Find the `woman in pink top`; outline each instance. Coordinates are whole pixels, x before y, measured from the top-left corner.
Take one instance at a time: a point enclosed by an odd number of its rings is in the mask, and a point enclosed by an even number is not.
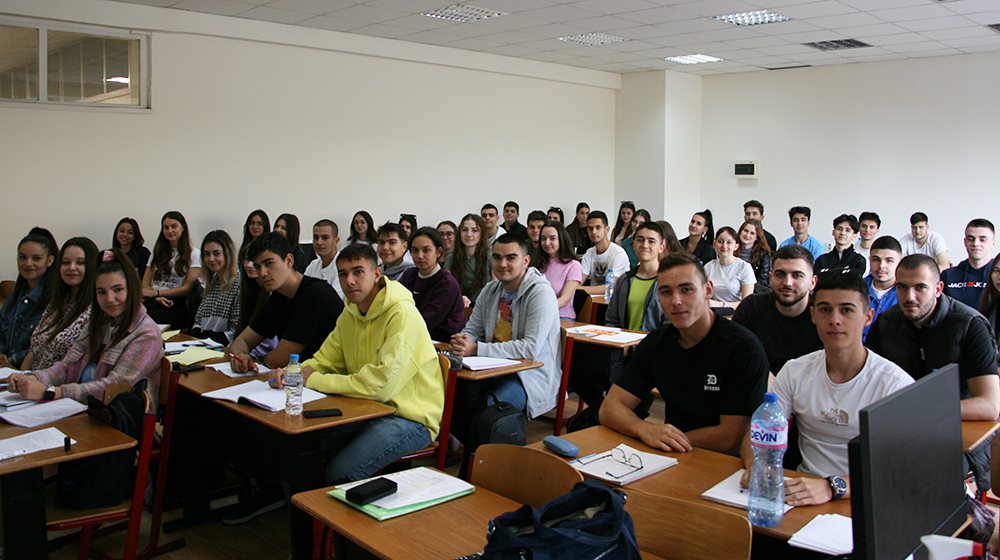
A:
[[[553,288],[558,300],[560,318],[565,319],[576,320],[576,314],[573,304],[574,296],[577,288],[582,282],[582,267],[579,259],[576,255],[572,241],[562,224],[556,221],[549,221],[542,228],[539,238],[539,244],[540,250],[536,253],[538,262],[534,264],[546,277]]]

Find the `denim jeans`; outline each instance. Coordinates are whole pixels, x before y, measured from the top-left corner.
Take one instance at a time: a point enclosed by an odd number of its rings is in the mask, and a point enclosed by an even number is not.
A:
[[[460,441],[465,442],[470,430],[472,418],[476,413],[495,403],[487,397],[490,393],[496,398],[496,402],[508,402],[521,411],[526,410],[527,400],[526,393],[518,375],[512,374],[499,377],[475,381],[458,380],[456,388],[451,429],[451,433]]]
[[[335,453],[327,465],[325,476],[327,484],[336,484],[368,478],[397,459],[426,447],[431,443],[430,433],[423,424],[392,415],[354,423],[326,430],[322,437],[322,449],[332,449]]]

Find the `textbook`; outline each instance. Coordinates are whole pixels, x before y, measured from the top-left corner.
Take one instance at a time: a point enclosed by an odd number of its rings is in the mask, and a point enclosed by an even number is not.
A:
[[[226,400],[235,403],[248,403],[273,412],[282,411],[285,407],[286,397],[284,389],[273,388],[266,382],[259,380],[252,380],[247,382],[205,393],[201,395],[208,398]],[[303,404],[324,398],[324,394],[308,388],[303,387]]]
[[[381,521],[423,509],[472,493],[476,487],[460,479],[427,467],[418,467],[412,469],[341,485],[328,492],[330,496],[344,502]],[[398,484],[396,492],[365,505],[358,505],[346,499],[346,491],[352,488],[376,478],[386,478]]]
[[[740,469],[732,475],[706,491],[702,495],[703,499],[726,505],[743,509],[748,509],[749,491],[740,487],[740,481],[745,469]],[[784,512],[786,513],[794,507],[786,504]],[[786,477],[786,481],[791,479]]]
[[[17,393],[3,392],[0,395],[0,412],[5,411],[15,410],[15,409],[36,404],[36,401],[26,400]]]
[[[636,450],[624,444],[620,445],[606,452],[596,453],[568,462],[583,474],[617,486],[622,486],[676,465],[678,460],[671,457]]]

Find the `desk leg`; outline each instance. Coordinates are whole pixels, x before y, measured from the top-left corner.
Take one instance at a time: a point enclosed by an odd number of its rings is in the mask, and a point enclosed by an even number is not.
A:
[[[2,503],[3,521],[4,551],[6,558],[31,560],[48,558],[47,549],[47,538],[43,492],[43,477],[41,467],[3,475],[0,479],[0,499]]]
[[[563,373],[561,381],[560,388],[557,398],[561,400],[557,403],[557,412],[555,421],[554,436],[560,436],[563,425],[563,420],[568,387],[568,381],[570,373],[570,366],[572,358],[574,338],[567,336],[565,350],[563,365]]]
[[[212,441],[217,441],[218,411],[222,409],[207,399],[180,388],[177,392],[177,410],[170,468],[178,470],[183,504],[183,517],[163,524],[163,532],[168,534],[183,528],[221,517],[221,510],[213,511],[211,507],[211,491],[213,481],[220,480],[224,464],[218,445],[213,445]]]

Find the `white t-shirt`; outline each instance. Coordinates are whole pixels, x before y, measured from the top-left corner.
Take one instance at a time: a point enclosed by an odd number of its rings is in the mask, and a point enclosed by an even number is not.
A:
[[[865,364],[857,376],[843,384],[834,384],[827,373],[825,351],[820,350],[787,362],[777,375],[773,388],[778,397],[778,402],[786,416],[793,415],[799,428],[799,441],[803,462],[797,471],[823,477],[837,475],[849,475],[848,442],[859,434],[858,414],[860,410],[912,383],[913,379],[897,365],[869,350]]]
[[[926,241],[922,247],[918,247],[917,242],[911,233],[907,233],[899,240],[905,257],[912,254],[923,254],[935,259],[938,254],[948,251],[944,237],[934,231],[930,231]]]
[[[176,248],[173,248],[171,258],[169,262],[170,272],[169,276],[158,276],[154,274],[152,285],[153,290],[166,290],[181,287],[184,283],[185,276],[178,276],[174,268],[174,264],[176,260],[178,252]],[[200,251],[192,247],[189,262],[189,270],[192,268],[201,268],[200,255]]]
[[[870,257],[871,249],[865,249],[861,246],[860,241],[854,244],[854,248],[857,253],[861,255],[865,258],[865,271],[863,277],[867,277],[870,272]]]
[[[318,257],[309,264],[305,270],[304,275],[315,278],[323,279],[335,289],[342,301],[346,301],[341,284],[339,280],[338,271],[336,265],[336,257],[332,260],[329,266],[323,269],[321,257]]]
[[[751,284],[756,284],[756,277],[752,267],[749,263],[738,257],[731,265],[723,266],[718,259],[713,260],[704,265],[705,272],[714,285],[713,300],[729,303],[741,302],[742,298],[742,285]]]
[[[507,233],[505,229],[504,229],[502,225],[498,225],[496,233],[487,240],[488,246],[491,249],[497,238]]]
[[[589,277],[588,285],[605,285],[605,279],[609,267],[613,270],[615,278],[619,277],[630,269],[630,262],[627,254],[623,248],[612,242],[604,253],[598,255],[596,246],[588,249],[582,258],[582,272],[584,276]]]

